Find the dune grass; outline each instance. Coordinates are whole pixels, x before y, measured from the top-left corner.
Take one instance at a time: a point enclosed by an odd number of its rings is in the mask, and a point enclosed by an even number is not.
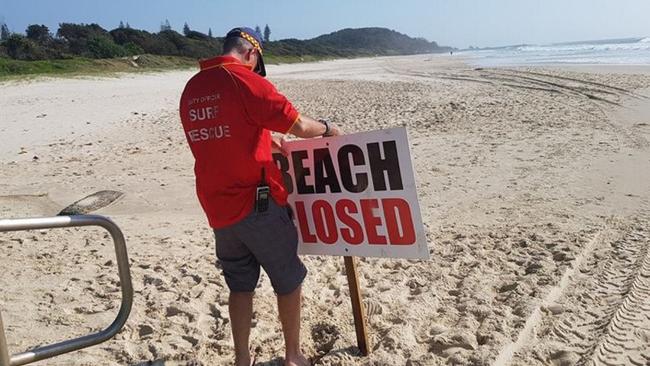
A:
[[[109,59],[96,59],[76,58],[56,60],[30,61],[23,61],[4,58],[0,58],[0,79],[17,79],[38,76],[66,76],[89,75],[108,75],[114,73],[130,72],[157,71],[190,68],[196,66],[196,61],[192,59],[179,57],[150,55],[143,55],[136,58],[132,57]]]

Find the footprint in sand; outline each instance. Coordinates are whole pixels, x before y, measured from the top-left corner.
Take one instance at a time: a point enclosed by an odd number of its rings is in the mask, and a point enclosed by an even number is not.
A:
[[[370,318],[372,318],[382,314],[383,312],[383,306],[379,303],[375,301],[371,300],[364,300],[364,306],[366,310],[367,316]]]
[[[189,336],[182,336],[182,338],[188,342],[194,347],[199,343],[199,340],[196,338]]]
[[[143,279],[143,283],[145,287],[149,285],[153,285],[154,286],[158,289],[164,290],[164,282],[162,279],[152,276],[145,274]]]
[[[154,332],[154,330],[152,326],[145,324],[143,324],[138,327],[138,334],[141,340],[142,339],[149,338]]]
[[[328,353],[332,350],[335,343],[340,337],[340,331],[335,325],[324,323],[318,323],[313,325],[311,329],[311,334],[318,353],[322,355]]]
[[[347,352],[348,350],[345,352],[336,352],[328,354],[319,360],[318,365],[351,365],[355,363],[355,359],[359,356],[355,354],[351,354]]]
[[[194,322],[195,316],[192,314],[186,311],[182,310],[175,306],[168,306],[165,313],[166,317],[171,318],[169,317],[174,317],[180,315],[186,316],[189,322]]]
[[[411,295],[418,295],[422,293],[424,288],[427,284],[427,281],[423,279],[419,278],[411,278],[413,279],[409,279],[406,283],[406,286],[410,289]]]
[[[430,343],[429,351],[438,354],[440,354],[446,350],[452,348],[459,348],[469,350],[474,350],[478,349],[478,342],[475,335],[467,331],[452,330],[447,332],[434,336]]]

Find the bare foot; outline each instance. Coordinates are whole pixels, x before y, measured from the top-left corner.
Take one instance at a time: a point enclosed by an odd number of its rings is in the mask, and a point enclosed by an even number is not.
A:
[[[308,360],[302,353],[296,355],[290,356],[285,356],[285,359],[284,366],[311,366],[311,364]]]

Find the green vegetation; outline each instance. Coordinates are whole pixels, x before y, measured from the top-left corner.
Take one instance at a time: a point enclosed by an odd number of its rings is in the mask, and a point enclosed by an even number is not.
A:
[[[16,75],[44,74],[99,73],[191,67],[196,65],[196,60],[215,56],[221,50],[223,39],[212,37],[211,30],[206,34],[193,30],[185,23],[182,34],[173,30],[166,20],[161,26],[160,32],[154,33],[135,29],[121,22],[118,28],[108,31],[96,24],[82,24],[62,23],[54,36],[45,25],[29,25],[24,35],[9,32],[5,24],[0,25],[0,78]],[[289,39],[265,42],[265,59],[266,63],[302,62],[347,57],[414,54],[419,53],[446,52],[451,49],[423,39],[415,39],[394,31],[383,28],[363,28],[359,29],[347,29],[307,40]],[[264,37],[269,39],[271,31],[268,25],[264,28]]]
[[[52,76],[63,75],[92,75],[97,74],[104,75],[108,73],[157,71],[188,68],[196,67],[196,59],[174,56],[170,56],[150,55],[146,54],[140,56],[106,59],[99,59],[77,58],[53,60],[24,61],[5,58],[0,58],[0,79],[5,79],[14,77],[34,75],[48,75]]]
[[[199,67],[195,59],[186,57],[143,54],[143,55],[120,58],[104,59],[73,58],[69,59],[28,61],[16,60],[5,58],[0,58],[0,80],[18,77],[42,75],[46,76],[102,75],[109,73],[132,72],[147,72],[180,69],[189,69]],[[311,62],[329,59],[324,57],[308,56],[301,57],[295,56],[277,56],[269,55],[265,61],[269,64]]]

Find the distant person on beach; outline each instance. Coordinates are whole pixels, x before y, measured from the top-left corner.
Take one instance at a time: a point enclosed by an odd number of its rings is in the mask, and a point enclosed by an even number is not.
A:
[[[301,366],[310,364],[300,349],[301,285],[308,271],[297,255],[297,231],[292,220],[281,173],[272,160],[272,147],[282,150],[284,139],[272,137],[270,131],[292,134],[304,138],[339,135],[340,131],[336,126],[324,120],[318,121],[298,113],[289,101],[265,78],[262,37],[252,29],[243,27],[230,30],[224,40],[222,56],[200,61],[200,71],[189,80],[181,97],[180,114],[187,140],[195,159],[196,192],[216,237],[216,254],[230,292],[229,311],[235,350],[235,364],[248,366],[254,362],[249,350],[249,336],[251,327],[253,294],[258,282],[261,265],[269,277],[277,297],[278,309],[285,341],[285,365]]]

